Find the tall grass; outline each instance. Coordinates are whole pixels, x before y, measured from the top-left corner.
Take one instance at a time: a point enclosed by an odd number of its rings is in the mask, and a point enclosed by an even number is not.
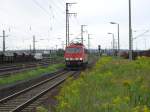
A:
[[[56,108],[56,112],[150,112],[150,88],[149,90],[150,84],[150,58],[143,57],[138,59],[138,60],[131,62],[127,60],[120,59],[120,60],[115,59],[114,61],[111,57],[106,57],[99,60],[96,65],[92,70],[82,73],[81,77],[77,80],[73,81],[72,79],[66,82],[65,86],[62,89],[59,96],[57,98],[59,102],[59,103]]]
[[[51,65],[46,68],[41,67],[37,67],[37,69],[32,70],[19,73],[15,74],[10,75],[12,76],[6,77],[1,77],[0,80],[0,86],[13,83],[24,80],[28,79],[41,75],[45,73],[50,73],[55,71],[60,68],[64,67],[64,65],[62,64],[53,64],[55,65]]]

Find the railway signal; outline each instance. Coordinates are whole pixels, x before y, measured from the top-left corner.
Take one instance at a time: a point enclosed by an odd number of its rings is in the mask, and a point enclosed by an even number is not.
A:
[[[98,45],[98,48],[99,56],[101,56],[101,45]]]

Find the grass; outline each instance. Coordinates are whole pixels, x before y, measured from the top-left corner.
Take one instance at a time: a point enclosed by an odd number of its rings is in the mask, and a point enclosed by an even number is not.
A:
[[[69,79],[65,84],[60,93],[57,97],[59,103],[56,108],[55,112],[150,112],[150,88],[149,90],[150,84],[150,58],[143,57],[138,59],[138,60],[130,62],[130,61],[122,59],[113,59],[110,57],[105,57],[101,59],[100,59],[92,70],[89,70],[83,73],[82,74],[80,78],[76,80]]]
[[[0,86],[8,84],[10,84],[20,81],[33,78],[43,74],[46,73],[50,73],[55,71],[60,68],[64,67],[64,64],[53,64],[55,65],[51,65],[45,68],[41,67],[37,67],[37,69],[32,70],[19,73],[16,74],[12,74],[12,75],[8,77],[4,77],[0,78]]]
[[[48,110],[41,106],[39,106],[36,108],[36,112],[48,112]]]

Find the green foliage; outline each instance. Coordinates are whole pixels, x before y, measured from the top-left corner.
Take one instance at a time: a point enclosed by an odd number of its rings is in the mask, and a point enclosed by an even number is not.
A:
[[[41,106],[40,106],[36,108],[36,112],[48,112],[48,110]]]
[[[55,64],[53,65],[49,65],[49,66],[45,68],[41,67],[36,67],[38,68],[33,70],[22,72],[23,73],[12,74],[11,76],[7,77],[1,77],[0,80],[0,85],[3,85],[13,83],[24,80],[33,78],[34,77],[38,76],[45,73],[50,73],[55,71],[60,68],[64,67],[64,65],[62,64]]]
[[[56,108],[56,112],[111,112],[150,112],[150,91],[149,87],[150,77],[150,58],[143,57],[138,59],[138,60],[130,62],[131,61],[120,59],[113,59],[109,57],[104,57],[98,61],[95,67],[94,66],[92,70],[89,70],[83,73],[82,74],[80,78],[76,80],[71,80],[67,81],[65,85],[62,89],[60,94],[57,98],[59,102],[60,102]]]

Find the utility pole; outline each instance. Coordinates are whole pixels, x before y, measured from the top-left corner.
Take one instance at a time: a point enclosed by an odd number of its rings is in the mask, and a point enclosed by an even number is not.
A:
[[[35,53],[35,35],[33,35],[33,53]]]
[[[118,35],[118,55],[120,58],[120,28],[119,23],[114,22],[110,22],[110,24],[116,24],[117,25]]]
[[[91,40],[90,35],[92,34],[88,34],[88,48],[90,51],[90,38]]]
[[[112,45],[113,57],[115,54],[115,48],[114,50],[115,46],[115,42],[114,33],[107,33],[112,35]]]
[[[134,45],[134,40],[140,37],[149,32],[150,32],[149,30],[147,30],[141,34],[137,35],[139,36],[133,37],[133,33],[132,36],[132,49],[134,49],[133,45],[134,47],[133,43]],[[136,31],[135,30],[135,32],[136,32]]]
[[[31,52],[31,43],[29,46],[30,54]]]
[[[132,32],[131,19],[131,0],[129,0],[129,59],[131,62],[133,57],[132,56]]]
[[[88,26],[86,25],[81,25],[81,42],[83,45],[83,36],[84,30],[83,30],[85,26]]]
[[[3,29],[3,54],[5,51],[5,31]]]
[[[62,41],[62,50],[64,50],[64,41]]]
[[[66,48],[69,44],[69,40],[70,42],[69,35],[69,15],[76,15],[78,13],[69,13],[69,5],[75,4],[77,3],[66,3]]]
[[[145,45],[145,51],[147,47],[146,43],[146,39],[144,39]]]
[[[68,11],[69,13],[68,7],[68,3],[66,3],[66,48],[68,44],[67,40],[68,42]]]
[[[112,34],[113,38],[113,53],[115,50],[115,43],[114,34]]]
[[[118,55],[120,58],[120,28],[119,24],[117,24],[118,28]]]
[[[5,35],[5,30],[3,30],[3,36],[0,36],[1,37],[3,37],[3,52],[4,54],[6,49],[5,45],[5,41],[6,37],[9,37]]]

